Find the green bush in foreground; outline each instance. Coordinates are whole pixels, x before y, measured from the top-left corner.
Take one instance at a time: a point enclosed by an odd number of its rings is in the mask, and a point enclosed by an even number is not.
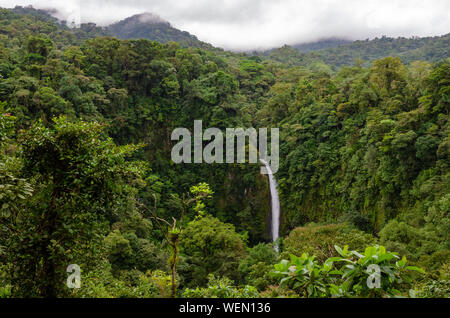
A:
[[[259,296],[256,288],[252,286],[247,286],[240,288],[232,287],[232,281],[227,278],[221,278],[219,279],[210,274],[208,277],[208,286],[205,288],[201,288],[191,289],[187,288],[184,292],[182,296],[185,298],[258,298]]]
[[[411,281],[408,271],[415,271],[423,273],[422,269],[412,266],[406,266],[407,262],[405,257],[400,259],[397,253],[389,252],[382,246],[375,245],[366,248],[364,254],[354,251],[348,251],[348,245],[341,249],[338,245],[334,247],[341,256],[328,258],[325,262],[321,263],[312,256],[305,253],[300,257],[290,254],[290,260],[283,260],[274,266],[275,270],[271,274],[280,280],[280,284],[296,291],[300,296],[307,297],[382,297],[402,296],[406,294],[405,290]]]
[[[356,229],[350,225],[345,223],[337,224],[317,225],[311,224],[303,227],[299,227],[292,230],[284,241],[284,248],[289,254],[300,255],[305,252],[310,254],[314,254],[319,261],[324,261],[329,258],[338,255],[334,247],[336,245],[349,245],[350,249],[355,250],[362,249],[367,246],[376,244],[377,242],[376,238],[372,235]]]

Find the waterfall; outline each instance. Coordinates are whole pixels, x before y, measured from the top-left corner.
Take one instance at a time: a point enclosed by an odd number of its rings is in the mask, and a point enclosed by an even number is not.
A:
[[[280,219],[280,205],[277,187],[277,183],[273,174],[270,166],[266,160],[260,159],[260,161],[266,168],[269,181],[271,197],[271,223],[272,229],[271,227],[272,241],[274,242],[278,239],[279,235]],[[278,252],[278,246],[274,244],[274,249]]]

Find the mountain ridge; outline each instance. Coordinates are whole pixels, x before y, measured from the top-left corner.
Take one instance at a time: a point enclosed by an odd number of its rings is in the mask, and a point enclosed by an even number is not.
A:
[[[201,41],[195,36],[186,31],[184,31],[174,28],[170,23],[154,13],[146,12],[134,15],[109,25],[104,28],[112,35],[120,39],[131,39],[144,38],[150,40],[157,41],[161,43],[166,43],[172,41],[180,43],[182,46],[199,47],[205,48],[212,47],[212,45]]]
[[[306,52],[302,52],[293,46],[286,45],[282,47],[262,52],[257,52],[254,54],[266,59],[274,60],[292,66],[304,66],[314,63],[323,63],[331,66],[335,68],[354,65],[358,63],[367,64],[377,59],[389,56],[397,57],[401,58],[403,62],[407,64],[416,60],[422,60],[433,63],[449,57],[450,37],[450,33],[441,36],[425,37],[415,37],[407,38],[403,37],[393,38],[384,36],[370,40],[358,40],[347,44],[339,45],[334,47]]]
[[[422,60],[430,62],[435,62],[449,57],[450,33],[445,35],[430,37],[393,38],[384,36],[370,40],[364,40],[350,41],[343,38],[331,37],[312,42],[288,45],[264,51],[256,51],[236,54],[255,55],[265,59],[277,61],[290,66],[305,66],[315,64],[324,64],[334,69],[359,63],[368,64],[377,59],[388,56],[399,56],[406,64],[416,60]],[[31,6],[25,7],[16,6],[12,9],[8,9],[17,14],[28,14],[34,18],[52,22],[65,31],[74,33],[81,40],[103,36],[112,36],[121,39],[146,39],[163,43],[173,41],[178,43],[183,47],[191,47],[217,51],[222,49],[200,40],[196,36],[173,27],[170,23],[154,13],[146,12],[134,15],[104,27],[98,26],[94,23],[83,23],[77,28],[69,28],[64,21],[54,16],[56,11],[36,9]]]

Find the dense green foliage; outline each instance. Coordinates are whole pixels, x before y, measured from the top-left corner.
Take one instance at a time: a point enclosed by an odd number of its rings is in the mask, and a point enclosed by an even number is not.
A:
[[[51,296],[62,295],[64,286],[55,282],[64,280],[65,274],[64,264],[76,263],[83,266],[87,269],[92,268],[99,252],[98,239],[106,231],[104,221],[126,217],[133,211],[125,200],[133,193],[133,189],[126,186],[127,183],[139,177],[143,167],[125,161],[124,157],[132,153],[136,148],[131,146],[115,147],[110,139],[102,140],[99,125],[94,123],[69,123],[62,119],[57,119],[52,129],[46,128],[39,122],[22,136],[22,161],[21,174],[31,180],[33,190],[32,197],[20,206],[3,207],[3,220],[8,226],[5,235],[5,256],[7,262],[13,264],[11,282],[16,295],[30,296],[34,295]]]
[[[42,10],[36,10],[32,8],[15,7],[17,8],[10,10],[0,8],[0,41],[5,48],[12,49],[17,49],[22,46],[24,49],[29,35],[46,35],[43,37],[52,39],[58,48],[81,44],[84,40],[99,36],[105,36],[108,34],[101,28],[92,23],[82,24],[77,28],[69,28],[65,23],[54,18],[48,13]]]
[[[187,47],[174,42],[162,43],[142,39],[124,40],[101,36],[103,31],[92,24],[70,29],[44,13],[24,8],[0,12],[0,296],[151,297],[258,297],[389,296],[448,297],[450,210],[450,106],[450,60],[444,59],[435,64],[411,59],[437,60],[449,56],[441,50],[448,38],[395,41],[384,39],[371,42],[377,59],[366,68],[363,63],[334,70],[342,48],[327,50],[330,59],[306,59],[300,68],[268,59],[210,49]],[[203,127],[280,127],[280,169],[276,175],[279,186],[282,214],[281,252],[276,254],[269,242],[270,194],[266,177],[259,174],[258,164],[174,164],[170,159],[172,130],[179,127],[191,128],[195,119],[203,119]],[[299,269],[294,284],[285,285],[270,275],[273,265],[289,254],[304,255],[290,260]],[[395,273],[403,271],[403,261],[394,262],[395,255],[372,245],[380,243],[425,269],[427,274],[412,276],[413,281],[403,286]],[[379,261],[394,273],[395,279],[385,270],[382,291],[367,290],[363,283],[366,266]],[[69,290],[64,284],[68,264],[79,264],[82,270],[82,289]],[[413,50],[415,41],[423,42],[407,64],[389,55],[399,42]],[[334,248],[334,244],[367,251],[364,255]],[[428,58],[420,49],[436,44]],[[350,272],[340,265],[351,262],[355,271]]]
[[[251,286],[245,286],[242,288],[236,288],[231,286],[232,282],[227,278],[219,279],[215,278],[213,274],[208,277],[208,285],[206,288],[186,289],[183,294],[183,297],[188,298],[258,298],[259,294],[255,288]]]
[[[352,41],[336,38],[329,38],[331,39],[327,39],[319,40],[315,42],[305,43],[291,46],[301,52],[308,52],[326,49],[332,48],[340,46],[347,44],[350,44]]]
[[[236,269],[239,265],[239,261],[245,256],[244,244],[242,240],[234,230],[234,226],[230,224],[224,224],[217,219],[210,216],[206,216],[197,220],[190,222],[184,230],[180,239],[183,254],[186,255],[185,264],[180,271],[188,281],[187,286],[201,286],[205,284],[208,274],[212,274],[216,276],[225,276],[236,281],[239,278]]]
[[[441,36],[421,38],[390,38],[385,36],[371,40],[357,41],[350,43],[341,42],[332,40],[321,42],[313,43],[309,45],[293,46],[285,46],[281,48],[268,51],[258,55],[282,62],[292,66],[302,66],[306,67],[312,64],[319,63],[324,63],[333,67],[350,66],[360,63],[368,64],[378,59],[388,56],[398,57],[406,64],[419,60],[431,62],[436,62],[449,57],[448,49],[450,45],[450,34]]]
[[[135,15],[110,25],[106,29],[111,35],[120,39],[147,39],[163,43],[172,41],[180,43],[180,45],[187,47],[199,47],[212,49],[213,47],[209,44],[200,41],[193,35],[185,31],[181,31],[171,26],[169,22],[163,20],[157,16],[149,13]]]
[[[274,92],[272,99],[277,107],[268,107],[264,111],[273,122],[278,120],[280,112],[289,114],[278,124],[286,129],[281,150],[283,159],[278,175],[286,230],[300,224],[346,219],[362,229],[374,233],[380,232],[381,240],[391,248],[389,241],[394,241],[411,259],[426,258],[434,253],[441,255],[438,265],[448,262],[448,197],[449,190],[448,147],[448,94],[449,62],[443,62],[432,67],[422,62],[413,63],[408,69],[397,58],[388,58],[374,62],[370,70],[359,67],[343,69],[333,78],[308,75],[296,83],[280,83],[285,89]]]
[[[376,243],[376,238],[371,235],[346,224],[332,224],[320,226],[311,224],[305,227],[300,227],[291,231],[284,241],[284,251],[291,254],[300,255],[305,252],[311,255],[315,255],[318,260],[325,261],[326,259],[336,255],[335,245],[344,246],[346,243],[350,249],[359,250],[364,248],[372,244]]]
[[[342,249],[336,244],[335,248],[341,256],[329,258],[322,263],[315,260],[315,256],[309,256],[306,252],[300,257],[290,254],[290,261],[284,260],[274,266],[273,276],[281,279],[280,285],[286,285],[302,296],[311,298],[336,296],[357,297],[368,297],[403,296],[397,288],[405,288],[411,281],[408,271],[423,273],[422,269],[412,266],[406,266],[407,262],[405,256],[400,260],[396,253],[389,252],[382,246],[368,246],[363,254],[356,251],[349,251],[347,245]],[[374,276],[374,272],[378,272],[378,277]],[[374,288],[370,288],[370,283],[374,284]]]

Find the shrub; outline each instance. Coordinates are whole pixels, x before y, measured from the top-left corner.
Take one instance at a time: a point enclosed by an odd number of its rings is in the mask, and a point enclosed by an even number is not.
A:
[[[342,249],[336,245],[335,248],[340,256],[329,258],[322,264],[313,257],[305,253],[300,257],[290,254],[290,260],[283,260],[276,265],[272,275],[280,280],[280,286],[289,288],[297,292],[302,297],[341,297],[345,296],[356,297],[384,297],[399,296],[406,293],[405,289],[411,280],[407,271],[424,272],[415,266],[406,266],[407,262],[405,256],[400,260],[396,253],[389,252],[382,246],[375,245],[366,248],[364,254],[354,251],[348,251],[348,244]]]
[[[333,266],[333,262],[328,260],[323,264],[319,264],[314,255],[310,256],[304,252],[300,258],[292,254],[290,256],[290,261],[286,260],[283,260],[279,263],[274,265],[275,271],[271,274],[275,277],[280,279],[280,286],[284,287],[285,286],[297,292],[300,296],[307,297],[327,297],[331,295],[331,282],[333,282],[331,275],[339,273],[336,271],[332,271]]]
[[[424,298],[450,298],[450,281],[448,280],[430,280],[425,283],[421,285],[419,291],[415,293],[416,298],[417,297]]]
[[[181,252],[185,257],[185,263],[179,266],[179,272],[189,284],[186,287],[202,286],[206,286],[208,274],[213,274],[217,276],[224,276],[237,281],[239,280],[239,273],[237,270],[239,263],[245,256],[245,246],[240,236],[236,233],[233,225],[224,223],[217,219],[209,215],[197,219],[189,223],[187,227],[183,230],[180,240]]]
[[[261,243],[248,250],[248,256],[240,262],[238,269],[241,275],[243,282],[250,285],[257,287],[258,290],[263,290],[267,288],[274,280],[268,274],[269,271],[276,262],[277,256],[272,244],[267,244]]]
[[[297,228],[291,231],[289,235],[284,242],[285,251],[291,254],[298,255],[302,255],[303,253],[314,254],[317,260],[324,261],[328,258],[337,255],[334,245],[349,245],[349,249],[361,249],[365,247],[376,243],[376,239],[371,235],[355,229],[344,223],[342,224],[333,224],[318,226],[313,225]]]
[[[258,298],[259,296],[257,291],[255,287],[246,285],[242,288],[237,288],[232,286],[232,281],[227,278],[217,278],[213,275],[208,275],[208,284],[206,288],[186,289],[181,297],[188,298]]]
[[[339,289],[346,293],[357,296],[368,297],[373,297],[396,296],[401,294],[400,288],[405,288],[407,284],[412,282],[407,270],[425,273],[423,270],[414,266],[406,266],[407,260],[405,256],[400,260],[396,252],[386,251],[385,246],[375,246],[370,246],[366,248],[364,254],[361,254],[356,251],[349,252],[346,245],[343,250],[336,245],[336,249],[342,258],[333,258],[334,261],[347,263],[340,270],[343,281]],[[371,281],[375,288],[369,283]]]

